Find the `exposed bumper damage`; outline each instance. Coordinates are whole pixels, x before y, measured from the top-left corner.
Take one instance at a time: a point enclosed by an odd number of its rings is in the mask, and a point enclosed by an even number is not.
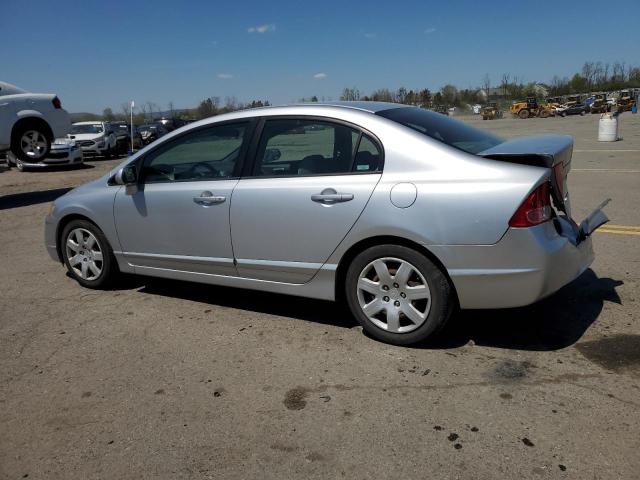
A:
[[[457,291],[461,308],[473,309],[518,307],[528,305],[552,294],[581,275],[593,263],[594,255],[590,236],[600,226],[607,222],[608,218],[601,209],[608,203],[607,199],[578,226],[570,217],[560,216],[553,221],[529,228],[509,228],[500,242],[493,245],[443,246],[427,246],[448,268],[448,272]]]

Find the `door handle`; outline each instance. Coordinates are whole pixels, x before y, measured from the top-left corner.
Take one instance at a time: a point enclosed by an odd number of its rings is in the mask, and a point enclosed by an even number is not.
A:
[[[326,204],[331,204],[345,202],[352,200],[354,197],[354,195],[350,193],[339,193],[335,190],[331,188],[328,188],[323,190],[320,194],[313,194],[310,199],[315,202]]]
[[[214,195],[209,191],[204,191],[199,196],[193,197],[193,201],[197,204],[205,206],[213,205],[222,203],[226,201],[226,196]]]

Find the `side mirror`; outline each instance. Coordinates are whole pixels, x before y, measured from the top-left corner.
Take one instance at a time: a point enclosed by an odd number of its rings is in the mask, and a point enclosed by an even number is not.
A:
[[[131,164],[123,167],[118,170],[114,177],[114,183],[118,185],[133,185],[137,184],[137,178],[138,178],[136,166]]]

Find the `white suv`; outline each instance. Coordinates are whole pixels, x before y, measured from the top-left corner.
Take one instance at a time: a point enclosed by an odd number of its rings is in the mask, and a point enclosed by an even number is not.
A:
[[[117,137],[112,127],[108,122],[94,121],[73,123],[68,138],[75,140],[76,144],[81,148],[84,156],[95,155],[103,156],[109,158],[117,153]]]
[[[41,94],[29,93],[8,83],[0,82],[0,153],[9,149],[17,161],[28,163],[38,163],[48,155],[54,138],[63,137],[68,133],[70,126],[69,114],[62,107],[59,98],[54,94]]]

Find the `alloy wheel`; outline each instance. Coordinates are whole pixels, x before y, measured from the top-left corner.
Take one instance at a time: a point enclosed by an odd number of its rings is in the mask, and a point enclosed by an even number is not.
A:
[[[69,264],[75,273],[81,278],[85,280],[95,280],[101,275],[103,267],[103,251],[96,237],[89,231],[83,228],[76,228],[68,233],[65,247]]]
[[[27,130],[22,136],[20,140],[20,147],[23,153],[31,159],[38,160],[42,158],[47,152],[47,141],[45,137],[41,132],[34,130]]]
[[[425,278],[415,266],[408,262],[398,258],[388,257],[377,259],[370,263],[363,269],[358,278],[357,289],[357,296],[360,307],[369,320],[381,329],[394,333],[408,333],[420,327],[427,319],[431,306],[431,293]]]

